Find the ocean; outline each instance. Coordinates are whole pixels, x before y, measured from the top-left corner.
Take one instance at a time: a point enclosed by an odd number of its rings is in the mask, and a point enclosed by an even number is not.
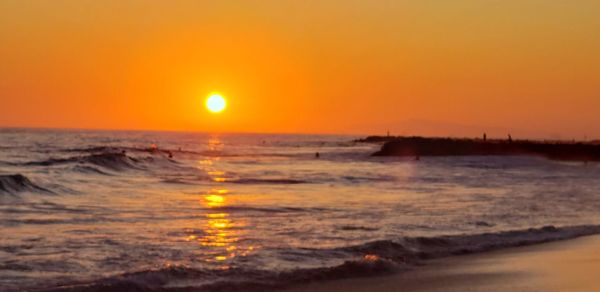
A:
[[[382,145],[353,142],[361,137],[326,135],[222,134],[159,132],[11,129],[0,129],[0,291],[132,291],[201,289],[205,291],[277,290],[309,281],[385,274],[413,267],[425,259],[563,239],[600,232],[600,164],[554,161],[539,157],[507,156],[423,157],[419,159],[370,156]]]

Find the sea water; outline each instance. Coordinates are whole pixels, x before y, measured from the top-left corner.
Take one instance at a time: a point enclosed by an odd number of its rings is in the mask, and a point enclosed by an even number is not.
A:
[[[299,282],[385,273],[411,265],[426,258],[553,240],[600,232],[600,164],[556,161],[535,157],[424,157],[420,159],[370,156],[382,145],[352,142],[358,137],[326,135],[224,134],[153,132],[0,129],[0,291],[15,291],[47,289],[77,291],[101,286],[119,290],[198,287],[208,290],[260,290],[277,289]]]

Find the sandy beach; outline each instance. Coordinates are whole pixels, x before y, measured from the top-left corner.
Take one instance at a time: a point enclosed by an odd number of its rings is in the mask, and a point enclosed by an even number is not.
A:
[[[429,261],[425,265],[411,270],[388,276],[356,279],[349,279],[310,284],[293,288],[287,291],[389,291],[509,291],[515,292],[524,291],[600,291],[600,279],[597,274],[600,269],[600,236],[595,235],[570,240],[541,244],[532,246],[512,248],[477,254],[451,257]]]

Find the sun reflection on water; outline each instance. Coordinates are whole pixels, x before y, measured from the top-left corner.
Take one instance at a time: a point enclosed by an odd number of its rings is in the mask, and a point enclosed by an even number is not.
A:
[[[205,235],[196,240],[201,246],[213,248],[213,261],[222,262],[235,258],[238,254],[238,250],[246,250],[247,248],[238,247],[238,242],[241,236],[244,232],[243,228],[244,224],[240,222],[235,222],[231,219],[231,215],[227,212],[222,211],[227,203],[227,196],[228,191],[224,189],[217,189],[211,191],[203,197],[202,203],[210,210],[215,210],[205,214],[206,218],[206,222],[203,229]]]
[[[211,262],[224,263],[223,268],[228,268],[230,263],[234,258],[248,255],[256,249],[253,245],[240,244],[240,238],[244,236],[247,232],[244,227],[247,226],[247,222],[243,220],[233,220],[232,215],[226,211],[226,207],[231,203],[230,196],[230,190],[219,185],[218,187],[211,190],[203,195],[200,204],[207,210],[202,228],[204,236],[189,236],[185,240],[198,242],[200,246],[204,247],[203,252],[207,261]],[[199,164],[214,182],[219,184],[225,181],[226,173],[215,168],[215,164],[219,159],[218,155],[212,155],[203,160],[199,161]],[[218,138],[214,137],[209,140],[209,150],[215,154],[219,153],[223,145]]]
[[[225,198],[223,195],[215,194],[207,194],[209,195],[205,195],[204,198],[205,202],[208,207],[221,207],[225,205]]]

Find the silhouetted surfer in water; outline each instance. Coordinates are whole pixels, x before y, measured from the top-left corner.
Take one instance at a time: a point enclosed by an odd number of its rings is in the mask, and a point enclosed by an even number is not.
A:
[[[318,152],[315,153],[315,158],[318,158],[316,159],[320,158],[320,153]]]
[[[157,153],[158,151],[158,146],[156,144],[152,144],[145,150],[152,154]]]

